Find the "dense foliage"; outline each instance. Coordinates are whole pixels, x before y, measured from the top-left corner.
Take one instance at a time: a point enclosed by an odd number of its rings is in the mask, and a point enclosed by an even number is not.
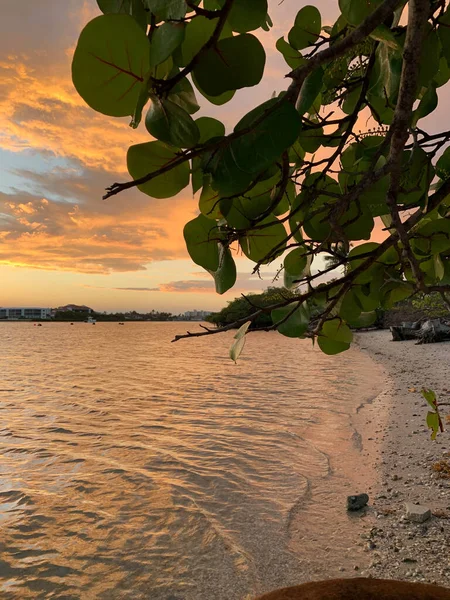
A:
[[[103,15],[92,20],[82,31],[73,59],[73,81],[79,93],[93,109],[112,116],[131,116],[132,128],[144,120],[151,141],[131,146],[126,157],[131,181],[110,185],[105,198],[135,186],[153,198],[170,198],[188,187],[199,194],[199,215],[185,225],[184,234],[190,258],[213,276],[218,294],[229,290],[236,282],[235,252],[242,253],[258,268],[283,257],[284,285],[293,292],[262,309],[272,320],[264,326],[293,337],[316,337],[321,350],[331,355],[347,349],[353,339],[349,326],[373,322],[376,312],[418,292],[425,294],[450,291],[450,164],[449,131],[431,134],[421,128],[422,119],[436,110],[439,88],[450,80],[450,11],[444,0],[339,0],[340,16],[332,26],[324,25],[318,9],[310,5],[301,8],[287,33],[275,43],[287,64],[285,73],[290,83],[285,91],[255,107],[228,132],[219,120],[205,116],[196,119],[198,93],[211,104],[225,105],[239,89],[255,86],[264,78],[266,53],[255,32],[272,27],[264,0],[97,0]],[[318,287],[319,278],[338,264],[340,277]],[[384,224],[386,239],[381,244],[371,240],[376,223]],[[337,258],[328,268],[316,269],[318,254]],[[227,325],[195,334],[207,335],[232,327]],[[311,324],[310,299],[319,310]],[[241,349],[246,326],[236,339]]]

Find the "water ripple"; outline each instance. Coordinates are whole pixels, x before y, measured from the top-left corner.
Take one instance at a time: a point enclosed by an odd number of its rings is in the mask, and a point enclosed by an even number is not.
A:
[[[360,387],[373,377],[373,366],[367,357],[358,357],[358,370],[354,366],[355,354],[330,358],[310,349],[310,343],[290,340],[271,333],[252,336],[238,367],[226,358],[232,335],[171,345],[169,340],[184,327],[179,324],[98,324],[95,328],[80,324],[48,324],[36,329],[25,323],[0,323],[0,414],[1,418],[0,525],[0,595],[7,600],[35,598],[100,599],[205,600],[213,595],[218,600],[237,600],[272,587],[292,583],[291,574],[298,572],[304,557],[290,546],[292,521],[320,488],[328,499],[340,484],[332,458],[337,453],[346,460],[355,453],[349,416],[361,402]],[[336,543],[345,535],[337,528]]]

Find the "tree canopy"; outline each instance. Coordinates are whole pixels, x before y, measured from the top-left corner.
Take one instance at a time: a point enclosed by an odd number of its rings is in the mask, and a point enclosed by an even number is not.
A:
[[[220,295],[236,284],[235,253],[243,253],[254,265],[254,271],[274,261],[283,261],[284,284],[289,291],[249,317],[256,320],[262,311],[272,319],[263,326],[291,337],[312,337],[327,355],[346,351],[352,340],[350,327],[376,319],[375,311],[415,294],[445,293],[450,290],[450,147],[450,130],[431,134],[421,127],[422,119],[437,109],[438,89],[450,80],[450,10],[444,0],[339,0],[340,15],[332,26],[324,25],[320,12],[313,6],[303,6],[276,47],[286,61],[286,90],[253,108],[228,131],[218,119],[206,116],[195,118],[200,94],[206,104],[226,105],[238,90],[257,85],[265,76],[266,52],[256,34],[273,26],[264,0],[97,0],[103,15],[94,18],[81,32],[72,63],[73,85],[91,108],[110,116],[130,116],[132,128],[144,121],[150,141],[129,147],[127,161],[130,181],[113,184],[106,190],[105,199],[135,186],[154,198],[170,198],[189,187],[198,197],[199,214],[183,228],[187,249],[192,260],[211,274]],[[246,316],[234,323],[188,335],[211,335],[238,325],[245,326],[237,338],[239,348],[248,327]],[[372,241],[375,223],[382,223],[387,237],[380,244]],[[324,284],[321,277],[339,266],[338,277]],[[317,268],[319,254],[332,257],[327,267]],[[311,299],[320,310],[311,316]]]

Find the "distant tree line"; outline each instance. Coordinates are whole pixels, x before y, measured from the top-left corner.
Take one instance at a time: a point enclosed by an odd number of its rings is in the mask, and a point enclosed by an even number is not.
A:
[[[445,297],[437,292],[430,294],[417,294],[411,298],[400,301],[389,310],[376,309],[372,322],[362,322],[351,327],[355,329],[368,326],[379,328],[404,321],[413,320],[429,317],[450,317],[450,306]],[[219,327],[223,327],[240,320],[251,317],[259,309],[270,306],[284,299],[289,299],[294,292],[286,288],[270,287],[260,294],[243,295],[231,301],[217,313],[213,313],[206,318],[207,321]],[[268,327],[273,323],[270,312],[258,314],[252,322],[252,329]],[[309,307],[313,315],[316,307],[316,312],[320,312],[320,307],[312,304]]]
[[[174,319],[173,315],[168,312],[161,312],[153,310],[147,313],[139,313],[136,311],[109,313],[91,312],[91,313],[75,311],[57,311],[53,320],[60,321],[81,322],[90,317],[99,321],[169,321]]]

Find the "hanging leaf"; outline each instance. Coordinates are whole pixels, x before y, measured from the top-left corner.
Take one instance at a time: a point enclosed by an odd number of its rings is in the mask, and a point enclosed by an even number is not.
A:
[[[440,424],[439,420],[439,416],[438,413],[429,411],[427,414],[426,421],[428,428],[432,430],[431,437],[432,441],[436,439]]]
[[[172,55],[175,50],[183,41],[186,27],[184,23],[177,23],[167,22],[158,27],[154,33],[151,41],[150,60],[150,66],[153,67],[163,62]]]
[[[219,294],[223,294],[233,287],[236,281],[237,274],[235,262],[232,256],[230,249],[219,243],[219,265],[216,271],[210,271],[215,281],[216,292]]]
[[[290,251],[287,255],[284,260],[284,267],[286,271],[290,274],[294,276],[301,277],[306,269],[308,263],[308,259],[305,248],[300,247]]]
[[[288,305],[288,306],[275,309],[271,311],[271,317],[274,325],[280,323],[277,327],[277,331],[286,337],[297,338],[302,338],[308,329],[309,321],[309,311],[302,303],[298,302],[298,303]]]
[[[268,6],[267,0],[234,0],[230,13],[228,17],[227,21],[233,31],[240,33],[244,33],[255,30],[263,26],[266,21]]]
[[[214,118],[210,117],[200,117],[195,121],[199,130],[200,134],[199,143],[204,144],[212,138],[225,136],[225,128],[224,124],[220,121]]]
[[[252,129],[248,134],[232,142],[232,150],[236,163],[240,169],[256,174],[271,165],[275,160],[280,158],[283,152],[289,148],[296,140],[299,134],[301,125],[301,119],[294,107],[289,103],[275,98],[261,105],[243,117],[235,127],[236,132],[248,128]],[[266,117],[262,118],[266,112]]]
[[[339,6],[344,17],[350,25],[357,26],[377,8],[382,4],[383,0],[339,0]]]
[[[258,229],[249,229],[239,240],[242,250],[247,257],[254,262],[261,262],[268,263],[284,252],[285,246],[286,231],[282,223],[271,215],[258,224]],[[270,258],[265,258],[270,254]]]
[[[147,6],[151,13],[158,16],[158,18],[165,21],[170,20],[179,20],[185,17],[187,9],[187,5],[185,0],[145,0]]]
[[[106,14],[98,17],[89,22],[81,32],[72,62],[72,77],[75,88],[88,105],[98,112],[112,116],[129,116],[133,115],[145,76],[149,68],[149,43],[145,34],[132,17],[120,14]]]
[[[185,225],[183,233],[188,251],[192,261],[210,272],[216,272],[219,268],[219,233],[216,221],[207,218],[203,215],[198,215],[196,218],[190,221]]]
[[[319,10],[313,6],[304,6],[297,14],[294,25],[290,31],[288,37],[290,45],[297,50],[301,50],[314,44],[318,39],[321,29],[321,16]]]
[[[318,67],[306,78],[302,86],[297,103],[296,107],[299,114],[302,115],[310,111],[310,109],[321,89],[323,84],[323,78],[324,72],[322,67]]]
[[[147,15],[142,0],[97,0],[97,3],[101,11],[105,14],[124,14],[132,16],[145,33],[147,29]]]
[[[260,82],[263,75],[266,58],[264,48],[257,38],[251,34],[242,34],[237,36],[220,40],[215,48],[211,49],[201,56],[194,70],[195,81],[206,94],[213,96],[219,96],[224,93],[242,88],[255,86]]]
[[[245,343],[245,337],[248,330],[251,324],[251,321],[247,321],[245,324],[240,327],[234,337],[235,341],[230,349],[230,358],[236,363],[244,347]]]
[[[152,103],[147,113],[145,124],[148,131],[153,137],[178,148],[189,148],[194,146],[199,142],[200,133],[195,122],[189,114],[179,106],[167,99],[160,100],[155,96],[151,96]]]
[[[169,165],[178,158],[175,150],[167,146],[161,142],[157,141],[134,145],[129,148],[127,155],[127,165],[129,173],[135,180]],[[185,162],[160,175],[148,182],[137,186],[141,191],[155,198],[168,198],[177,194],[189,184],[190,174],[189,164]]]
[[[305,58],[301,54],[301,53],[285,41],[283,37],[282,37],[277,40],[276,45],[277,50],[282,54],[288,66],[294,69],[300,66],[306,62]]]
[[[196,113],[200,108],[196,98],[194,90],[190,82],[187,78],[184,78],[172,88],[169,93],[168,99],[190,114]],[[178,73],[179,69],[175,68],[168,76],[171,77]]]
[[[337,354],[346,350],[349,348],[353,337],[352,333],[346,324],[339,318],[335,318],[325,322],[318,337],[318,344],[321,350],[326,354],[332,355]]]

